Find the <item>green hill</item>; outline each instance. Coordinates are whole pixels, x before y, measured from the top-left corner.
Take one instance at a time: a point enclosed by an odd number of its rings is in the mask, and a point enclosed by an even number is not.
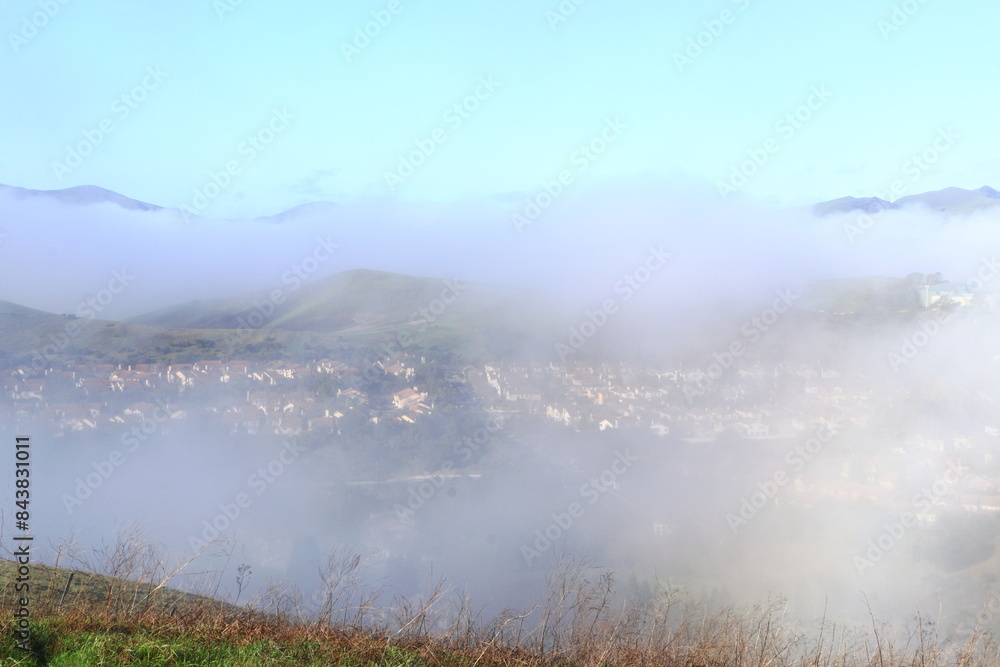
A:
[[[919,309],[919,298],[917,287],[906,278],[878,277],[821,280],[808,284],[798,303],[800,307],[806,310],[844,316],[882,316],[893,313],[915,311]]]
[[[0,367],[33,366],[38,368],[81,363],[191,363],[202,359],[303,360],[332,356],[365,358],[378,350],[404,348],[413,353],[428,353],[462,362],[515,355],[548,355],[557,330],[554,307],[531,292],[374,271],[361,270],[342,273],[272,298],[273,291],[239,299],[193,301],[121,322],[54,314],[0,301]]]
[[[338,274],[297,289],[274,290],[236,299],[194,301],[132,318],[131,323],[166,328],[196,330],[253,329],[274,334],[292,332],[331,335],[358,345],[377,344],[386,340],[402,340],[419,348],[447,350],[461,357],[476,357],[482,354],[504,355],[516,352],[545,353],[552,347],[546,343],[556,330],[553,305],[531,292],[475,283],[468,283],[369,270],[355,270]]]
[[[0,301],[0,367],[31,366],[37,369],[65,364],[98,363],[188,363],[203,359],[217,358],[232,349],[233,332],[222,330],[199,330],[173,329],[47,313]],[[302,354],[306,345],[335,345],[339,342],[332,337],[295,335],[291,333],[253,330],[240,333],[238,340],[243,349],[280,350],[292,355]]]
[[[249,295],[245,298],[195,301],[142,315],[131,320],[135,323],[163,327],[197,329],[235,329],[250,323],[255,312],[265,315],[266,321],[259,328],[298,331],[330,332],[335,331],[357,332],[372,331],[426,321],[421,309],[432,316],[430,321],[453,324],[492,312],[508,312],[514,300],[522,301],[530,295],[512,293],[488,286],[369,270],[355,270],[337,274],[295,290],[289,288],[279,289],[280,297],[276,301],[270,291]],[[436,316],[429,310],[439,300],[444,309]]]

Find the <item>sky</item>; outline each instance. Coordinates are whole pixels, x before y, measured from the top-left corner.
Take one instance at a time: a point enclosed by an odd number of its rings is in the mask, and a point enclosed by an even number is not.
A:
[[[41,190],[94,184],[139,200],[219,217],[267,215],[310,201],[344,202],[369,197],[433,203],[530,197],[555,186],[579,189],[635,183],[692,185],[726,202],[749,200],[784,208],[845,196],[881,196],[901,177],[909,194],[951,186],[1000,185],[995,115],[998,69],[993,34],[1000,6],[974,0],[816,3],[750,0],[680,3],[629,0],[508,0],[501,2],[382,0],[348,3],[295,0],[278,4],[254,0],[179,0],[169,3],[113,3],[107,0],[9,0],[0,9],[0,89],[0,183]]]

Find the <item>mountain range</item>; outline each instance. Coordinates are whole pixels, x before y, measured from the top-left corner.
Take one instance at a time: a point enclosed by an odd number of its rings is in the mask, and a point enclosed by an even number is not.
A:
[[[177,212],[90,185],[47,192],[0,185],[0,286],[0,361],[30,362],[36,352],[54,346],[53,360],[77,358],[170,361],[273,353],[278,347],[286,358],[320,356],[329,349],[374,349],[410,340],[415,349],[441,351],[467,359],[502,358],[517,354],[552,358],[555,344],[578,339],[585,348],[577,357],[604,354],[607,340],[626,352],[728,346],[729,340],[711,340],[703,331],[730,332],[768,307],[776,292],[832,276],[830,269],[809,259],[820,254],[786,238],[803,230],[798,224],[771,229],[719,222],[723,235],[676,212],[648,216],[648,226],[627,226],[647,211],[613,208],[613,217],[621,223],[593,234],[587,218],[538,217],[529,228],[512,230],[501,211],[489,225],[471,217],[445,221],[436,208],[408,218],[392,207],[371,212],[326,202],[306,204],[275,215],[237,223],[183,225]],[[1000,192],[984,186],[976,190],[953,188],[888,201],[876,198],[842,198],[813,206],[818,215],[918,208],[962,214],[1000,204]],[[949,279],[969,273],[908,252],[891,264],[898,242],[871,235],[860,245],[846,244],[844,278],[943,271]],[[823,288],[823,299],[802,298],[801,311],[825,311],[830,289]],[[676,260],[649,263],[665,249],[678,251]],[[445,273],[470,277],[468,283],[423,276]],[[877,286],[849,286],[848,293],[880,291]],[[803,264],[796,274],[786,270],[789,257]],[[927,241],[932,250],[951,246]],[[596,330],[583,340],[580,330]]]
[[[162,210],[161,206],[135,200],[97,186],[85,185],[56,190],[38,190],[0,184],[0,194],[8,195],[15,199],[46,198],[68,204],[79,205],[89,205],[103,203],[111,203],[127,210],[153,211]]]
[[[987,185],[974,190],[953,187],[902,197],[892,202],[876,197],[844,197],[816,204],[812,208],[813,212],[821,216],[856,211],[872,214],[885,210],[896,210],[921,207],[934,212],[950,214],[963,214],[990,207],[1000,205],[1000,192]]]
[[[73,205],[90,205],[110,203],[131,211],[147,211],[151,212],[169,210],[182,211],[182,209],[173,209],[142,201],[136,200],[99,186],[85,185],[55,190],[38,190],[0,184],[0,195],[8,195],[15,199],[47,199]],[[312,214],[328,212],[337,205],[326,201],[316,201],[302,204],[270,216],[260,216],[254,219],[275,222],[283,222],[294,216],[305,213]],[[184,212],[185,217],[190,218],[203,217]]]
[[[1000,192],[988,185],[972,190],[956,187],[952,187],[905,196],[893,201],[875,197],[859,197],[847,196],[814,204],[811,211],[820,216],[855,211],[860,211],[871,214],[886,210],[896,210],[914,207],[922,207],[932,211],[955,214],[960,214],[1000,205]],[[6,194],[18,199],[36,198],[49,199],[69,204],[84,205],[111,203],[127,210],[148,211],[172,210],[181,211],[134,199],[94,185],[85,185],[55,190],[38,190],[0,184],[0,195]],[[311,214],[331,212],[337,208],[337,204],[327,201],[317,201],[302,204],[276,214],[256,217],[255,220],[282,222],[304,213]]]

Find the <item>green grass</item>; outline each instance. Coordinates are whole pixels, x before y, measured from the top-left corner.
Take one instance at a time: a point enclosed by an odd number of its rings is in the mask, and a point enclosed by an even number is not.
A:
[[[262,640],[243,645],[193,636],[166,636],[151,629],[144,629],[134,632],[106,630],[58,630],[58,623],[51,620],[43,620],[33,627],[35,655],[26,655],[19,648],[7,646],[2,654],[3,664],[79,666],[108,665],[266,665],[277,664],[322,665],[329,664],[329,654],[313,641],[284,646],[274,641]]]
[[[52,567],[40,564],[31,564],[31,590],[33,607],[45,611],[56,611],[62,599],[64,610],[69,611],[76,609],[103,610],[107,605],[110,597],[115,604],[114,612],[126,607],[164,613],[177,613],[184,614],[214,606],[221,611],[234,612],[237,608],[201,595],[197,595],[163,587],[147,598],[154,586],[148,583],[139,583],[87,572]],[[0,606],[11,607],[17,599],[13,585],[17,565],[10,561],[0,560]],[[70,583],[70,572],[74,575]]]
[[[212,623],[179,627],[161,622],[101,623],[96,619],[70,615],[46,617],[31,624],[33,652],[26,653],[14,644],[8,622],[4,633],[7,637],[0,647],[0,664],[33,667],[45,665],[52,667],[74,666],[87,667],[105,665],[230,666],[295,665],[305,667],[427,667],[443,665],[472,665],[472,658],[440,649],[410,648],[388,644],[367,636],[330,633],[322,639],[307,637],[286,636],[288,628],[281,630],[271,629],[277,638],[256,637],[263,629],[252,624],[233,630]]]

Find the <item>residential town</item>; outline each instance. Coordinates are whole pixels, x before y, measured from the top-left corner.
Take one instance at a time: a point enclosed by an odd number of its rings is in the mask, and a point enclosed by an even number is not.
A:
[[[0,418],[8,423],[30,423],[46,425],[54,436],[87,431],[111,425],[140,424],[157,412],[168,412],[170,419],[202,418],[228,429],[229,434],[253,436],[268,433],[283,436],[297,436],[308,432],[335,433],[342,418],[355,412],[373,420],[390,419],[411,423],[434,408],[428,394],[405,384],[414,377],[414,367],[396,361],[375,366],[379,375],[391,380],[389,394],[376,402],[360,387],[360,371],[340,361],[321,359],[310,364],[204,360],[192,364],[82,365],[36,374],[24,368],[3,371],[2,388],[7,401],[0,404]]]
[[[0,386],[7,400],[0,404],[0,418],[10,423],[41,422],[52,426],[52,435],[95,429],[103,424],[139,419],[162,403],[169,404],[173,418],[207,416],[228,427],[232,433],[294,435],[314,431],[331,433],[346,414],[356,411],[372,421],[389,420],[412,424],[433,411],[439,397],[415,381],[416,369],[429,366],[425,359],[403,354],[376,363],[365,372],[340,360],[324,359],[306,363],[203,360],[192,364],[82,365],[36,373],[18,368],[0,371]],[[641,429],[691,442],[713,441],[724,432],[752,440],[787,438],[833,424],[867,426],[880,406],[869,380],[861,374],[783,363],[768,367],[756,362],[718,377],[697,369],[639,367],[622,363],[587,364],[521,363],[501,362],[463,368],[448,375],[450,386],[464,386],[485,410],[506,415],[542,415],[573,430]],[[987,424],[975,431],[934,440],[938,449],[958,448],[980,437],[998,437],[997,425]],[[388,382],[377,385],[385,394],[371,396],[371,373]]]
[[[200,420],[233,437],[276,436],[280,437],[350,435],[357,424],[389,422],[403,429],[425,419],[441,406],[484,410],[507,421],[519,417],[548,420],[572,433],[629,432],[669,443],[709,444],[725,437],[764,447],[805,438],[823,429],[881,433],[886,407],[878,398],[869,379],[860,374],[785,362],[770,367],[754,361],[721,376],[684,368],[647,368],[621,363],[573,364],[499,362],[448,370],[445,382],[429,387],[428,361],[403,353],[363,370],[328,357],[308,363],[203,360],[192,364],[80,365],[36,374],[26,369],[7,369],[0,380],[6,400],[0,403],[0,420],[10,425],[31,424],[53,437],[134,429],[149,421]],[[995,424],[967,424],[925,430],[871,454],[854,452],[845,462],[840,476],[818,480],[799,477],[791,492],[806,504],[822,497],[887,503],[900,489],[900,473],[894,460],[906,456],[910,467],[939,468],[944,460],[963,472],[962,483],[936,502],[940,506],[957,504],[970,511],[1000,511],[1000,472],[993,454],[1000,432]]]

